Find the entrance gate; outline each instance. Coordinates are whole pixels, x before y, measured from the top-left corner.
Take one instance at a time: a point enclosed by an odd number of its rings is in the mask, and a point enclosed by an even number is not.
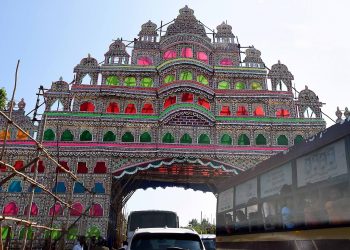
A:
[[[208,159],[190,158],[164,158],[146,162],[125,166],[113,173],[113,177],[111,196],[111,204],[109,230],[109,238],[116,242],[117,246],[125,239],[123,226],[122,209],[126,203],[137,189],[142,189],[164,187],[180,187],[207,192],[217,193],[217,189],[216,185],[229,177],[238,174],[242,171],[239,167],[235,167],[223,162]]]

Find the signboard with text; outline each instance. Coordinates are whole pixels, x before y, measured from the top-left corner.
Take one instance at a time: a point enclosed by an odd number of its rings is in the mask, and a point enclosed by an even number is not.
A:
[[[261,174],[260,180],[261,196],[262,198],[277,194],[279,194],[281,189],[284,185],[291,185],[292,183],[292,168],[291,163],[287,163],[287,164],[272,170],[262,175]]]
[[[220,193],[219,192],[218,201],[218,213],[233,209],[234,190],[234,188],[231,188],[229,189],[224,191]]]
[[[345,147],[345,143],[344,139],[339,141],[314,152],[303,157],[297,159],[297,179],[298,187],[304,186],[309,183],[314,183],[347,173],[348,169],[347,168],[346,156]]]
[[[252,179],[237,186],[236,187],[236,205],[247,203],[251,198],[256,198],[257,196],[257,178]]]

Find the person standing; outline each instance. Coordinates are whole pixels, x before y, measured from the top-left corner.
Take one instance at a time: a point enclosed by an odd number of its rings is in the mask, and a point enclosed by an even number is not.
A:
[[[84,248],[85,239],[81,236],[80,236],[77,241],[77,242],[74,246],[72,250],[88,250]]]

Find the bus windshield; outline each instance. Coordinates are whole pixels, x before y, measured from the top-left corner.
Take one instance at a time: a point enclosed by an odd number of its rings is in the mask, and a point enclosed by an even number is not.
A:
[[[128,223],[128,231],[134,231],[138,228],[151,228],[162,227],[177,228],[179,227],[177,214],[173,212],[169,211],[134,211],[136,212],[132,212],[129,216]]]

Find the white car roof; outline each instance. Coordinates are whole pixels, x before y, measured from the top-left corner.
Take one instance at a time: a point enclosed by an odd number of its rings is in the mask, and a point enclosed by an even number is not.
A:
[[[199,234],[195,231],[190,229],[180,228],[169,228],[166,227],[162,228],[144,228],[136,229],[134,235],[141,233],[172,233],[177,234],[181,233],[185,234],[193,234],[197,235]]]

